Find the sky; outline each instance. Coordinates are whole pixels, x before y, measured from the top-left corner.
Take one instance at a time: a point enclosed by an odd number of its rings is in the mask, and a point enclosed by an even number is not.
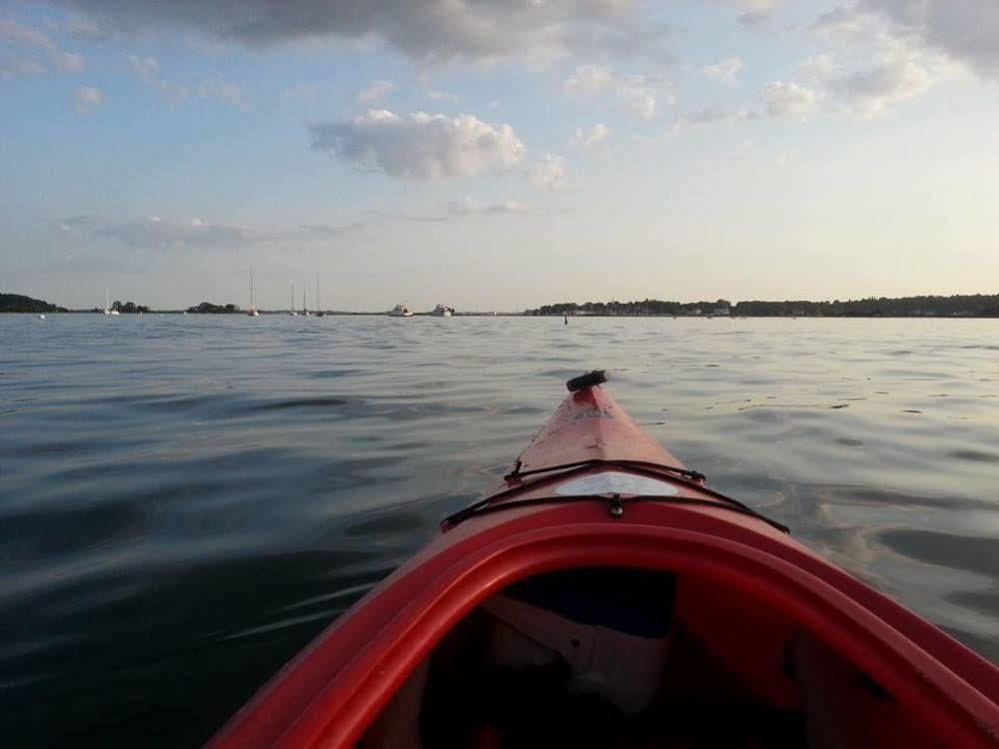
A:
[[[158,308],[183,308],[206,300],[248,306],[251,267],[258,308],[277,309],[291,304],[291,285],[331,310],[383,310],[403,301],[419,311],[443,302],[462,310],[517,310],[557,301],[657,299],[825,299],[999,291],[999,4],[994,0],[403,0],[171,0],[64,0],[32,3],[0,0],[0,291],[22,293],[74,308],[103,306],[105,294]]]

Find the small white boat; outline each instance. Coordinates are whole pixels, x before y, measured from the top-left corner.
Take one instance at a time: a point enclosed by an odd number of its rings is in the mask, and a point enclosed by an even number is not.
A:
[[[119,310],[111,308],[110,303],[109,290],[106,289],[106,303],[103,312],[104,316],[119,316],[120,314]]]
[[[39,320],[46,320],[46,315],[44,314],[39,314],[38,317]]]
[[[450,317],[454,315],[455,311],[453,307],[447,306],[442,304],[438,304],[432,312],[431,315],[441,317]]]
[[[319,277],[317,274],[316,285],[316,306],[315,317],[325,317],[325,312],[321,308],[320,302],[319,281]]]
[[[255,317],[259,317],[259,312],[256,308],[254,302],[254,283],[253,270],[251,265],[250,272],[250,305],[246,316]]]
[[[412,317],[413,313],[405,304],[397,304],[388,314],[390,317]]]

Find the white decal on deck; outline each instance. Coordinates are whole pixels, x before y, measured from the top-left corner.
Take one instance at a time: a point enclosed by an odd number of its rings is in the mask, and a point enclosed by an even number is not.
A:
[[[556,494],[564,496],[579,496],[609,494],[663,496],[672,496],[678,493],[677,487],[667,482],[627,473],[609,471],[583,477],[564,483],[555,489]]]

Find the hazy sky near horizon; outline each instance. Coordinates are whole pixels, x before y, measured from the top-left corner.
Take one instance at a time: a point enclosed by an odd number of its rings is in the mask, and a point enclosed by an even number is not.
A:
[[[871,295],[996,292],[999,282],[999,4],[993,0],[437,0],[172,0],[60,0],[42,4],[0,0],[0,288],[74,307],[103,305],[104,293],[167,309],[209,300],[247,305],[249,268],[254,267],[258,307],[287,307],[292,282],[313,301],[318,276],[325,308],[378,311],[403,301],[420,310],[444,302],[462,309],[513,310],[563,300],[852,298]]]

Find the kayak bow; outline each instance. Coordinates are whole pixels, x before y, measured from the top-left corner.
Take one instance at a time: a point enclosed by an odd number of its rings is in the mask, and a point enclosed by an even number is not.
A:
[[[211,741],[211,747],[519,747],[542,746],[685,747],[705,746],[896,747],[999,747],[999,669],[930,624],[790,539],[785,527],[715,490],[641,430],[602,386],[602,372],[569,382],[571,392],[493,492],[445,520],[436,539],[348,611],[268,683]]]

